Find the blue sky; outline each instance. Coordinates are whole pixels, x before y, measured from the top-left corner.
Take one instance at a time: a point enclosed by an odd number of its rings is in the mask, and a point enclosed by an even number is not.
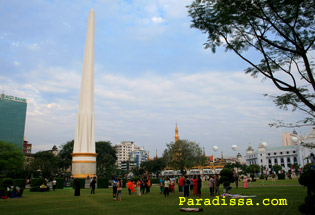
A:
[[[25,136],[28,141],[33,144],[33,152],[50,149],[54,145],[58,146],[74,138],[75,125],[79,99],[83,57],[88,14],[92,7],[95,12],[95,114],[96,140],[109,140],[114,144],[130,140],[150,151],[150,155],[155,155],[155,149],[161,155],[167,143],[173,141],[176,122],[178,123],[180,138],[195,141],[205,148],[207,154],[211,155],[214,144],[220,148],[216,155],[222,150],[225,155],[234,156],[231,146],[236,144],[240,153],[244,155],[249,142],[256,147],[261,139],[273,146],[281,145],[281,133],[293,130],[271,128],[267,125],[275,119],[290,121],[295,121],[305,117],[299,112],[285,112],[277,109],[272,102],[263,96],[264,93],[278,93],[277,89],[268,81],[261,81],[244,74],[247,64],[234,54],[220,49],[214,54],[202,47],[207,37],[198,30],[190,28],[190,20],[185,7],[191,0],[157,0],[113,1],[109,0],[47,1],[34,0],[24,1],[0,1],[0,90],[6,94],[26,98],[28,102]],[[310,128],[295,129],[303,134],[310,132]]]

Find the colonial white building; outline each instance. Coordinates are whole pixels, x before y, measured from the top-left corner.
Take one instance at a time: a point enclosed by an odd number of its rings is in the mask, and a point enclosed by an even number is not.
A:
[[[285,172],[288,172],[293,164],[297,164],[301,167],[310,162],[309,157],[311,153],[315,153],[315,149],[311,149],[307,147],[303,146],[304,143],[315,144],[315,126],[312,132],[307,136],[293,139],[293,142],[297,142],[297,144],[288,146],[268,147],[267,143],[261,141],[259,145],[257,150],[255,150],[250,146],[247,148],[245,157],[247,165],[256,164],[260,166],[263,166],[267,168],[269,172],[272,171],[272,166],[276,164],[280,165]]]

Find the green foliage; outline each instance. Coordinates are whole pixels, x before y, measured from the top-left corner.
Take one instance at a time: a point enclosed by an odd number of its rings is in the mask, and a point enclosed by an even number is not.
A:
[[[280,165],[276,164],[274,165],[273,166],[273,170],[278,174],[282,169],[282,167]]]
[[[21,148],[19,148],[14,144],[9,143],[2,141],[0,141],[0,177],[5,177],[11,175],[15,176],[14,175],[19,173],[22,171],[24,164],[24,159],[23,154]]]
[[[263,179],[262,180],[265,178],[264,174],[261,174],[259,178],[259,179]]]
[[[145,169],[143,167],[137,168],[139,167],[135,167],[131,169],[131,171],[135,177],[140,177],[145,173]]]
[[[64,187],[64,178],[56,178],[56,189],[63,189]]]
[[[8,187],[13,185],[14,183],[13,184],[13,179],[11,178],[3,178],[0,182],[0,189],[4,189]]]
[[[34,159],[31,164],[31,168],[32,168],[34,172],[39,171],[40,171],[41,177],[48,178],[52,177],[58,174],[59,169],[58,166],[58,159],[52,152],[48,151],[41,151],[39,152],[38,152],[33,155]]]
[[[13,186],[17,186],[21,188],[22,189],[24,189],[26,184],[26,179],[14,179]]]
[[[44,184],[45,184],[45,179],[43,178],[35,178],[31,179],[31,185],[30,183],[31,189],[30,187],[30,192],[39,192],[40,188],[41,185]]]
[[[219,182],[225,186],[223,187],[229,187],[230,183],[233,183],[235,179],[234,176],[234,174],[232,170],[228,168],[223,168],[225,169],[222,169],[220,173],[220,177]]]
[[[254,178],[254,174],[256,174],[260,172],[260,166],[256,164],[252,164],[252,165],[246,167],[245,170],[246,173],[252,174],[252,178]]]
[[[33,187],[38,187],[43,184],[45,183],[45,179],[43,178],[34,178],[30,180],[32,181],[31,182],[30,187],[33,188],[31,187],[35,188]]]
[[[285,174],[283,173],[279,174],[277,174],[278,178],[278,180],[285,180]]]
[[[297,122],[297,125],[310,124],[314,124],[315,109],[314,98],[315,93],[314,66],[311,53],[314,49],[315,19],[314,20],[315,6],[314,0],[298,0],[294,1],[274,0],[273,1],[267,0],[256,1],[248,0],[227,0],[223,1],[211,0],[195,0],[188,8],[189,15],[192,19],[191,27],[199,29],[209,36],[205,45],[206,49],[210,48],[214,53],[218,47],[225,46],[226,50],[232,51],[251,66],[245,72],[256,78],[259,74],[265,79],[269,79],[284,94],[276,96],[271,94],[273,101],[280,109],[287,110],[291,108],[293,112],[297,109],[311,116],[301,121]],[[272,126],[287,126],[281,122],[269,124]]]
[[[157,177],[166,166],[166,162],[163,158],[159,158],[157,159],[151,160],[144,162],[141,163],[141,167],[143,167],[145,171],[150,172],[148,173],[153,173],[157,175]]]
[[[96,142],[96,153],[98,154],[97,157],[97,173],[98,177],[109,177],[113,174],[115,163],[117,159],[116,155],[116,151],[114,147],[112,147],[111,142],[107,141],[98,141],[100,142]]]
[[[72,156],[73,150],[74,140],[70,141],[68,141],[68,142],[60,146],[60,149],[58,155],[59,168],[63,169],[64,171],[68,169],[72,164]]]
[[[107,178],[98,178],[97,181],[97,188],[108,188],[109,186],[109,179]]]
[[[205,158],[202,154],[202,150],[199,145],[197,143],[186,140],[178,140],[176,143],[172,142],[168,144],[167,145],[166,143],[167,149],[164,150],[163,157],[167,163],[168,166],[176,170],[180,170],[183,175],[185,174],[185,169],[189,169],[193,167],[194,166],[198,166],[203,163]]]
[[[315,179],[314,181],[315,175],[314,165],[315,164],[312,163],[308,164],[303,167],[303,171],[299,179],[299,183],[307,187],[307,195],[305,199],[305,203],[301,205],[300,204],[299,210],[301,213],[306,214],[312,214],[315,210]]]

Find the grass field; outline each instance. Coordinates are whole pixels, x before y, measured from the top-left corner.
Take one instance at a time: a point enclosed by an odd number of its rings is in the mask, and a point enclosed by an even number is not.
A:
[[[79,197],[74,197],[74,190],[68,189],[52,191],[44,193],[32,192],[26,189],[21,199],[14,199],[0,200],[0,211],[1,215],[22,214],[36,214],[40,215],[47,214],[63,214],[90,215],[107,214],[111,215],[118,214],[177,214],[182,214],[179,209],[183,207],[198,207],[204,209],[204,214],[218,214],[222,215],[227,214],[253,214],[257,215],[262,214],[293,214],[299,214],[298,207],[304,200],[306,193],[306,189],[298,184],[297,180],[286,180],[284,181],[277,181],[276,185],[270,185],[269,180],[267,185],[262,186],[262,182],[258,181],[249,185],[249,189],[237,188],[239,189],[232,188],[231,193],[235,194],[256,195],[256,197],[252,198],[253,206],[225,206],[221,205],[217,206],[212,205],[208,206],[203,205],[199,206],[187,206],[187,203],[179,207],[179,197],[178,193],[172,194],[167,198],[160,194],[158,186],[153,186],[150,193],[139,197],[135,195],[129,196],[126,188],[123,189],[123,196],[122,201],[114,201],[112,198],[112,189],[96,189],[96,195],[91,195],[89,189],[82,189]],[[279,206],[263,206],[262,201],[267,198],[272,199],[287,199],[287,205]],[[209,197],[209,191],[205,184],[202,190],[202,199],[208,198],[213,199]],[[229,199],[226,199],[226,203],[229,204]],[[259,206],[255,205],[259,202]]]

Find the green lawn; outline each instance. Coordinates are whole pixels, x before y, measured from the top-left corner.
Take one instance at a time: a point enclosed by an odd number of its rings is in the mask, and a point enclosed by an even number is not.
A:
[[[47,214],[69,214],[86,215],[91,214],[95,215],[100,214],[146,214],[150,215],[155,214],[180,214],[179,209],[182,207],[190,207],[186,205],[179,206],[179,197],[178,193],[172,194],[167,198],[160,194],[158,186],[153,186],[150,194],[139,197],[135,195],[129,196],[127,189],[123,188],[123,197],[122,201],[112,201],[112,188],[104,189],[96,189],[96,195],[91,195],[89,189],[82,189],[79,197],[74,197],[74,190],[69,189],[52,191],[45,193],[30,192],[27,188],[25,191],[22,198],[18,199],[14,199],[0,200],[0,207],[1,215],[20,214],[36,214],[40,215]],[[306,193],[306,189],[298,184],[297,180],[286,180],[284,181],[277,181],[276,185],[269,185],[261,186],[262,182],[258,181],[249,185],[249,189],[238,188],[238,189],[233,188],[231,193],[235,193],[249,195],[258,195],[252,199],[254,206],[203,206],[193,206],[203,208],[205,214],[256,214],[299,214],[298,207],[304,200]],[[287,205],[283,206],[263,206],[262,202],[264,198],[275,199],[287,199]],[[202,190],[202,198],[209,198],[209,193],[208,189],[205,185]],[[229,204],[229,199],[225,201]],[[255,205],[260,202],[259,206]]]

